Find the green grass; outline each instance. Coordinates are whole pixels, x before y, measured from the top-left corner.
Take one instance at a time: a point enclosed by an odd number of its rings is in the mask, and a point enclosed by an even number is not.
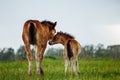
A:
[[[25,59],[25,61],[6,62],[0,62],[0,80],[120,80],[120,59],[80,59],[79,61],[80,73],[81,71],[80,76],[76,76],[70,75],[69,74],[67,71],[67,75],[65,78],[64,73],[64,60],[62,59],[57,59],[53,60],[53,59],[44,58],[42,65],[43,67],[44,72],[44,76],[37,76],[36,74],[36,70],[35,61],[33,61],[33,67],[32,76],[28,76],[27,71],[28,67],[28,63]]]

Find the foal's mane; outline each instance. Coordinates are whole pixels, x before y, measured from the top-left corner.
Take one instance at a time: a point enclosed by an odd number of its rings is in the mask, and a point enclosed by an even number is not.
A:
[[[61,31],[56,33],[58,34],[65,35],[67,37],[74,39],[75,37],[70,34],[65,32],[65,33]]]
[[[55,24],[54,23],[50,21],[45,20],[40,23],[42,24],[47,24],[47,23],[51,25]]]

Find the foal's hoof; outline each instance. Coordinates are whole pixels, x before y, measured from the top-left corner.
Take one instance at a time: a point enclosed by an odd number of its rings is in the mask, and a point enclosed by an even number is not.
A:
[[[44,73],[42,69],[40,71],[41,75],[44,75]]]
[[[80,72],[77,72],[78,75],[80,75]]]
[[[30,71],[28,71],[28,75],[31,76],[32,74],[32,72]]]
[[[33,75],[31,74],[33,73],[28,73],[29,76]]]
[[[37,71],[37,75],[39,76],[44,75],[43,71]]]

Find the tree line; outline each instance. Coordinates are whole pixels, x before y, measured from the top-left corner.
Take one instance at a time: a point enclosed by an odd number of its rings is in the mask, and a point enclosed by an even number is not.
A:
[[[81,58],[120,58],[120,47],[115,47],[117,46],[110,48],[112,47],[109,47],[105,48],[103,44],[98,44],[97,46],[91,45],[84,45],[86,46],[82,47],[82,51],[80,55],[78,56]],[[24,47],[25,46],[20,46],[16,52],[15,52],[13,48],[6,48],[0,49],[0,61],[10,61],[19,60],[26,59],[26,53]],[[46,52],[44,56],[48,58],[57,59],[55,58],[63,57],[63,49],[61,48],[57,49],[59,48],[49,48]],[[33,48],[32,51],[34,57],[35,55],[35,53]]]
[[[109,46],[105,48],[103,44],[98,44],[97,46],[91,45],[86,45],[82,47],[82,51],[79,56],[81,58],[120,58],[120,45],[115,45]],[[56,57],[54,58],[61,57],[63,56],[63,49],[58,49],[50,48],[46,53],[47,55],[45,56]]]

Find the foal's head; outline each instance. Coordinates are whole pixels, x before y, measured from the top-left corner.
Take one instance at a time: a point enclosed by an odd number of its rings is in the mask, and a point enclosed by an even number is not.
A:
[[[48,32],[49,38],[48,36],[49,40],[53,38],[56,32],[55,25],[56,27],[57,22],[53,22],[55,23],[48,21],[44,20],[46,21],[42,21],[41,24],[43,24],[43,25],[48,27],[49,31],[48,29],[49,34]]]
[[[49,41],[50,46],[51,45],[60,43],[63,44],[64,44],[64,42],[68,39],[73,39],[75,38],[71,35],[67,33],[64,33],[60,31],[61,32],[57,32],[57,33],[51,41]]]

